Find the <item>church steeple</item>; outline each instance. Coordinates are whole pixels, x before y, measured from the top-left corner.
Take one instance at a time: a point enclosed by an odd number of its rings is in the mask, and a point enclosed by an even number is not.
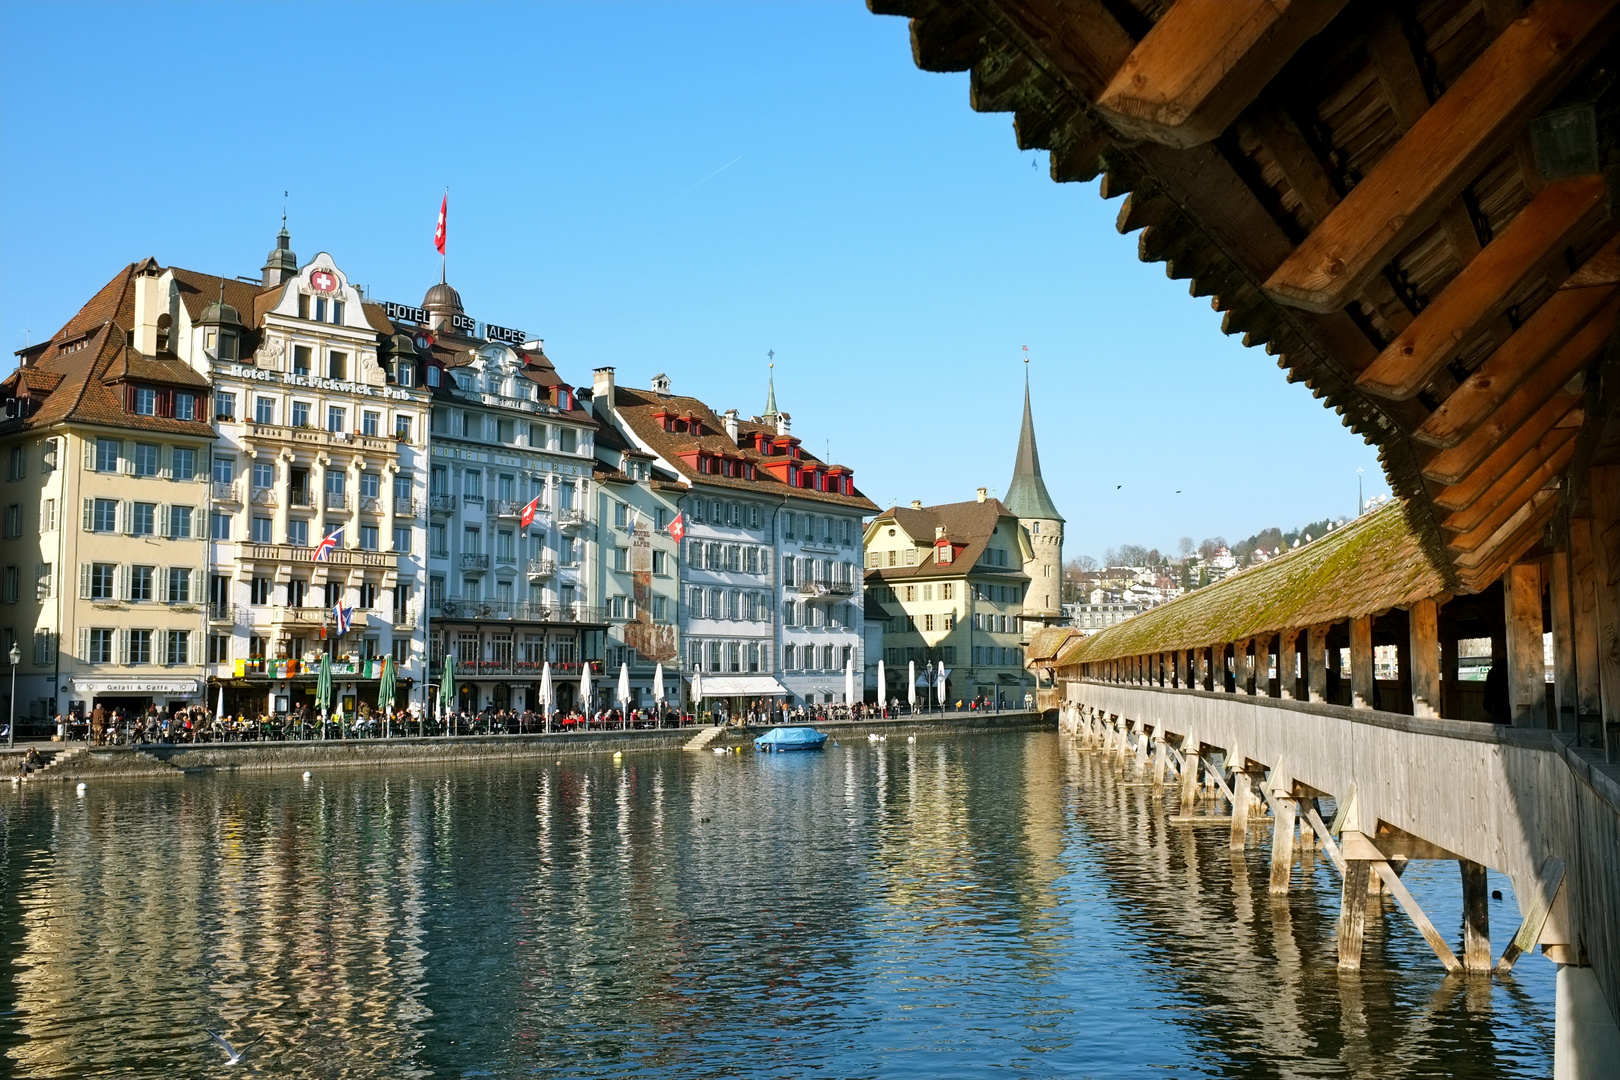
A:
[[[772,361],[769,365],[770,373],[768,387],[768,395],[764,413],[762,415],[762,419],[773,422],[778,414],[778,410],[774,390],[774,349],[768,354]]]
[[[1027,365],[1022,426],[1019,439],[1013,477],[1007,489],[1004,505],[1021,519],[1040,519],[1060,522],[1064,521],[1052,501],[1042,479],[1032,417]]]

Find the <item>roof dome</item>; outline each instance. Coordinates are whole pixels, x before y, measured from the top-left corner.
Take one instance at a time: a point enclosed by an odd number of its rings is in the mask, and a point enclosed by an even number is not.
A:
[[[243,325],[237,310],[234,306],[220,301],[212,301],[205,307],[198,321],[198,325],[230,325],[239,327]]]
[[[441,314],[465,314],[458,292],[444,281],[431,287],[424,298],[422,306],[430,315]]]

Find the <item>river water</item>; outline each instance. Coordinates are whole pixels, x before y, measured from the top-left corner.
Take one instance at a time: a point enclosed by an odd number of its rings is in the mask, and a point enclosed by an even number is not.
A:
[[[202,1032],[212,1027],[238,1042],[263,1034],[231,1075],[338,1077],[1201,1076],[1539,1076],[1551,1074],[1552,965],[1530,955],[1507,982],[1447,977],[1398,909],[1369,915],[1363,972],[1341,978],[1332,949],[1338,878],[1324,857],[1302,859],[1287,903],[1269,898],[1263,830],[1245,856],[1228,852],[1226,830],[1168,825],[1164,799],[1053,732],[850,740],[813,755],[655,753],[497,764],[201,776],[166,781],[24,786],[0,792],[0,1075],[197,1077],[224,1072],[224,1056]],[[1455,864],[1414,864],[1405,878],[1444,934],[1459,936],[1460,886]],[[1499,952],[1517,920],[1508,885],[1493,874],[1492,932]]]

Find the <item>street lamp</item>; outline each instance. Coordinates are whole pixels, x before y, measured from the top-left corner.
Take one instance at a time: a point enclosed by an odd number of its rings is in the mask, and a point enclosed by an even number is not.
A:
[[[9,750],[14,746],[16,701],[16,671],[21,659],[20,650],[15,641],[9,651],[9,656],[12,672],[10,719],[7,731],[7,745]]]

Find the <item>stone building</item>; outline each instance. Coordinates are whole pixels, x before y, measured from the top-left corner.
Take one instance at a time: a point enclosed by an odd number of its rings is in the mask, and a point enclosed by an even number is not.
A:
[[[1021,615],[1025,643],[1030,632],[1042,626],[1058,625],[1062,620],[1062,583],[1064,519],[1055,507],[1042,478],[1033,424],[1028,383],[1026,378],[1023,415],[1013,474],[1004,502],[1009,511],[1017,516],[1028,537],[1033,556],[1027,570],[1030,580]]]

